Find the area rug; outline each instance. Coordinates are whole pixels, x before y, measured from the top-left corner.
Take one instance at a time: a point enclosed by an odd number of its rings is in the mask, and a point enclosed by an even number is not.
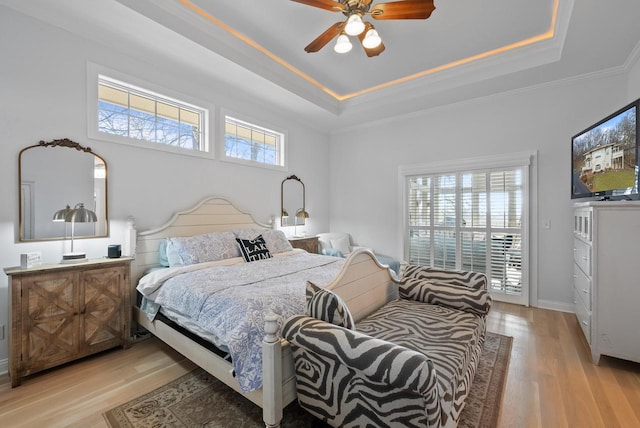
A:
[[[111,428],[166,428],[225,427],[243,428],[264,427],[261,409],[201,369],[195,370],[168,384],[140,397],[108,411],[103,415]],[[483,353],[463,412],[459,424],[461,428],[491,428],[496,426],[505,382],[513,338],[493,333],[487,333]],[[321,427],[325,425],[302,410],[295,402],[284,408],[284,415],[282,426],[288,428]]]

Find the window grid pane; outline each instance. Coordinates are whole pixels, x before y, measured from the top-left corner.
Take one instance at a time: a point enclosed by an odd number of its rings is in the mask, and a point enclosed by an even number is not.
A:
[[[428,226],[431,224],[430,219],[430,215],[431,179],[428,177],[409,177],[409,205],[408,209],[410,226]]]
[[[190,106],[132,86],[100,76],[98,87],[98,126],[99,132],[107,133],[186,149],[194,151],[205,151],[203,135],[204,131],[203,122],[206,110]]]
[[[431,242],[430,244],[431,231],[423,229],[415,229],[410,232],[409,241],[409,263],[416,265],[431,265]]]
[[[462,269],[464,270],[477,271],[484,271],[486,266],[486,233],[482,232],[461,232],[462,239],[461,243]]]
[[[470,228],[477,227],[486,227],[487,200],[486,181],[486,173],[472,172],[474,173],[462,173],[462,181],[461,196],[462,200],[461,213],[463,220],[461,226]]]
[[[226,116],[225,119],[225,154],[227,157],[269,165],[279,166],[283,166],[283,162],[284,134]]]

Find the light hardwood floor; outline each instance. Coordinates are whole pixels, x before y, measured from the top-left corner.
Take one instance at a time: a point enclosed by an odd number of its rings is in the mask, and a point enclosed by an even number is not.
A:
[[[594,366],[590,360],[590,355],[573,314],[496,303],[489,317],[488,330],[514,337],[507,382],[501,409],[500,427],[640,427],[640,365],[603,356],[600,366]],[[102,412],[154,389],[191,370],[194,365],[154,338],[135,343],[129,350],[114,350],[74,363],[26,378],[22,386],[11,389],[7,375],[0,376],[0,427],[106,427]]]

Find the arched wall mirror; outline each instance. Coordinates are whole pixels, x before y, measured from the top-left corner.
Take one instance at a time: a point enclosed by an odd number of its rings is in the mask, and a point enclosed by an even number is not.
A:
[[[19,186],[19,242],[66,239],[71,237],[78,238],[108,237],[107,174],[107,165],[103,158],[92,152],[91,148],[85,147],[68,139],[62,139],[49,142],[41,141],[37,144],[22,149],[19,154],[18,178]],[[69,222],[71,217],[60,215],[66,208],[78,208],[80,203],[95,214],[96,222]],[[53,221],[56,215],[60,221]]]
[[[281,226],[297,226],[304,225],[306,220],[309,216],[305,204],[305,187],[303,182],[295,175],[291,175],[282,181],[281,186]]]

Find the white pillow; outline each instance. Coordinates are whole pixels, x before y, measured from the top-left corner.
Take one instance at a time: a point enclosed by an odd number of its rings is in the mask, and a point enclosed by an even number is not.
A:
[[[341,252],[343,255],[348,255],[351,251],[350,244],[350,240],[348,236],[344,236],[337,239],[331,239],[331,244],[332,248],[337,250]]]
[[[329,240],[323,239],[319,237],[318,236],[319,247],[320,245],[320,250],[325,250],[323,249],[331,248],[331,244]]]

